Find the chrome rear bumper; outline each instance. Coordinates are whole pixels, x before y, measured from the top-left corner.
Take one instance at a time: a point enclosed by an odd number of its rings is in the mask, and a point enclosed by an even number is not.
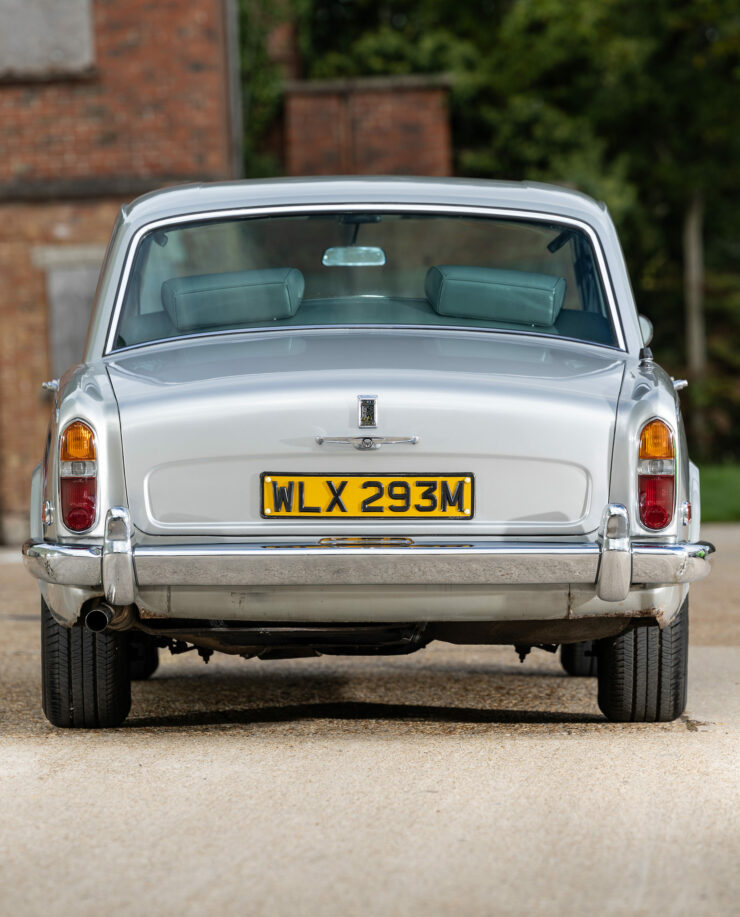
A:
[[[625,508],[613,503],[606,510],[602,535],[598,542],[568,543],[536,543],[480,541],[457,544],[290,544],[274,543],[132,546],[127,510],[118,507],[110,511],[106,522],[106,538],[103,546],[66,545],[29,541],[22,547],[26,568],[37,578],[53,584],[101,589],[111,603],[126,604],[135,601],[136,589],[157,586],[232,586],[351,585],[486,585],[492,587],[516,585],[593,585],[600,599],[620,602],[633,586],[671,585],[694,582],[709,574],[709,558],[715,549],[710,543],[655,544],[630,542]]]

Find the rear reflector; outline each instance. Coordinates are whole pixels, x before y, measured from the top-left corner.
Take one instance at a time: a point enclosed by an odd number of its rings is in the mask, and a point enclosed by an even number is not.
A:
[[[80,478],[72,477],[61,478],[61,496],[62,514],[64,525],[72,531],[79,532],[87,530],[94,524],[96,515],[96,499],[97,483],[95,478],[91,477]]]
[[[664,529],[671,521],[673,515],[674,497],[674,477],[670,475],[639,475],[639,508],[640,520],[645,527],[654,530]]]

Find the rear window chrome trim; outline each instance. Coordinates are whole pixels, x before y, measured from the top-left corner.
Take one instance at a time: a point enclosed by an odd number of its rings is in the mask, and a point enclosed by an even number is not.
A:
[[[291,215],[299,216],[317,213],[350,212],[356,210],[396,213],[424,213],[459,216],[474,216],[510,219],[572,226],[585,232],[591,242],[599,268],[601,280],[608,304],[610,317],[618,342],[616,349],[626,352],[624,331],[615,296],[611,276],[599,235],[593,227],[585,221],[551,212],[459,205],[416,204],[393,202],[374,203],[355,202],[342,204],[278,205],[263,207],[226,209],[184,214],[145,223],[135,232],[129,244],[116,294],[115,304],[109,324],[103,356],[150,344],[162,343],[164,339],[142,343],[125,348],[113,348],[134,259],[144,236],[154,230],[190,223],[215,222],[226,219],[251,218],[266,216]],[[576,338],[578,342],[614,348],[614,345],[599,344]],[[551,335],[534,334],[533,336],[551,338]],[[176,336],[176,341],[192,336]],[[214,332],[206,332],[202,336],[213,336]],[[438,329],[446,326],[430,326]]]
[[[468,326],[385,324],[346,324],[288,326],[277,328],[268,326],[210,331],[178,335],[121,347],[105,354],[104,358],[114,359],[120,354],[124,354],[144,348],[224,337],[255,334],[278,335],[290,330],[301,332],[333,332],[342,333],[362,331],[371,332],[424,332],[432,334],[451,332],[458,334],[504,335],[519,338],[535,338],[542,341],[576,344],[585,347],[595,347],[618,354],[627,352],[616,345],[557,335],[552,335],[524,330],[478,328]]]

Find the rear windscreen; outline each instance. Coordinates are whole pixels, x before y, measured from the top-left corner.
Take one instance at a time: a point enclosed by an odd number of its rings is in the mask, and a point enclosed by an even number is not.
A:
[[[419,213],[367,212],[360,211],[215,220],[188,223],[152,231],[143,237],[136,253],[114,339],[114,349],[187,335],[268,328],[375,325],[465,328],[559,336],[613,346],[617,343],[600,273],[589,236],[584,231],[555,222]]]

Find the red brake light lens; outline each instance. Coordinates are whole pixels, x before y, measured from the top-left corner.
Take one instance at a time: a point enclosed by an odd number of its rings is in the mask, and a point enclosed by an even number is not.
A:
[[[647,528],[654,530],[659,530],[664,528],[672,521],[674,501],[674,477],[670,475],[639,475],[639,509],[641,522]]]
[[[61,502],[63,522],[70,531],[81,532],[91,528],[95,521],[96,515],[97,482],[95,477],[62,477],[61,482]]]

